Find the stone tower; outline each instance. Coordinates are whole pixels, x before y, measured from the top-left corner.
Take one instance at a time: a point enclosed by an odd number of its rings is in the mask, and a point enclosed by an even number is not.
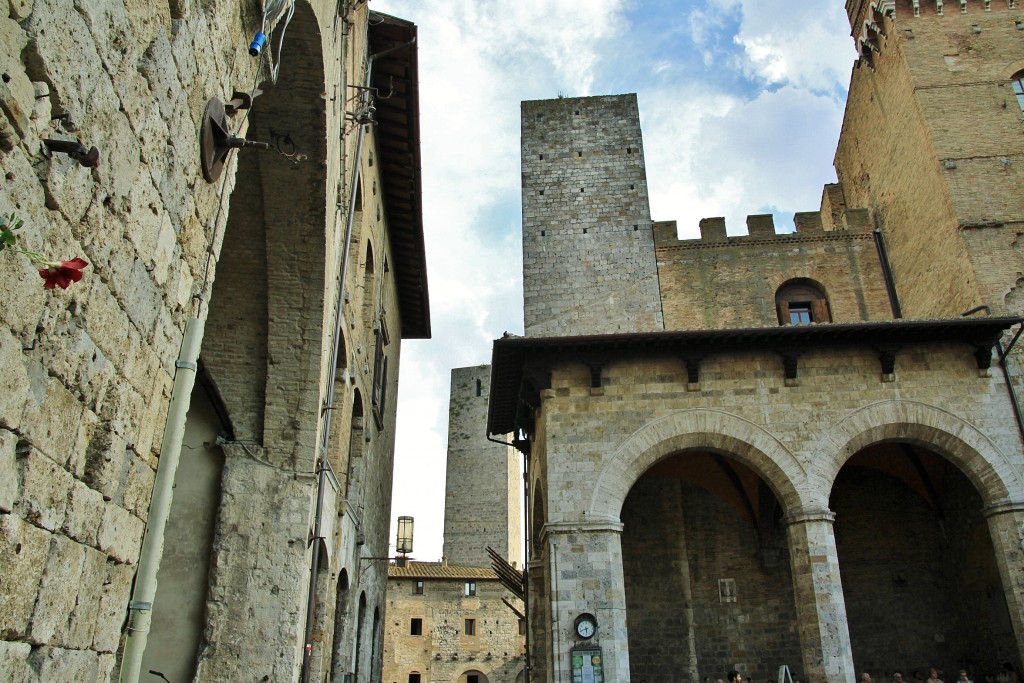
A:
[[[517,567],[522,567],[521,518],[521,482],[518,452],[509,446],[489,441],[485,433],[489,400],[490,366],[483,366],[453,369],[450,398],[443,552],[451,564],[469,566],[490,566],[486,548],[490,546]]]
[[[835,163],[846,205],[871,207],[889,246],[893,272],[907,318],[954,316],[984,303],[996,313],[1020,313],[1024,308],[1021,290],[1024,257],[1019,236],[1024,230],[1024,95],[1018,95],[1024,68],[1024,10],[1016,0],[902,0],[895,1],[847,0],[846,7],[861,56],[853,71],[847,109]]]
[[[552,336],[654,331],[663,329],[641,133],[636,95],[611,96],[522,102],[522,135],[524,302],[526,336]]]

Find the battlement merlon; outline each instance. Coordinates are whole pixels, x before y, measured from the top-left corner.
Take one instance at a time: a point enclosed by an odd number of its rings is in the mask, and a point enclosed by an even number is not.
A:
[[[794,215],[795,233],[780,233],[776,231],[772,214],[747,215],[747,235],[727,235],[725,217],[714,217],[701,219],[699,223],[701,237],[696,239],[677,239],[677,221],[658,221],[653,224],[655,243],[656,247],[695,245],[699,243],[718,243],[725,244],[734,240],[747,241],[751,239],[804,237],[810,235],[823,236],[834,235],[866,234],[872,231],[871,212],[867,209],[842,209],[839,213],[837,222],[832,223],[833,215],[823,216],[823,212],[799,212]],[[825,229],[829,223],[834,227]]]

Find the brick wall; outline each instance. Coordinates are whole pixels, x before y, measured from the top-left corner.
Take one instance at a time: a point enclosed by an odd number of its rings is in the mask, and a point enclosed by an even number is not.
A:
[[[703,219],[705,237],[689,240],[675,239],[675,222],[655,223],[659,279],[666,329],[708,329],[778,325],[775,295],[780,286],[794,278],[809,279],[821,285],[827,297],[833,323],[891,319],[892,312],[871,228],[864,226],[822,232],[820,216],[799,213],[805,222],[794,234],[775,234],[770,216],[750,218],[766,218],[765,231],[725,238],[724,220]],[[719,221],[714,232],[709,229],[713,221]],[[815,218],[811,226],[808,215]]]

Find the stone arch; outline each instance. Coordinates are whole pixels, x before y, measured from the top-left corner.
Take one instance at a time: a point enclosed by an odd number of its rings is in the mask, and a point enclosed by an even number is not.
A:
[[[261,85],[263,92],[248,111],[246,138],[269,142],[273,151],[239,150],[223,245],[219,248],[217,272],[211,300],[203,358],[223,396],[240,439],[256,440],[267,449],[266,458],[279,466],[299,466],[316,458],[316,434],[319,428],[324,310],[329,231],[333,231],[334,208],[328,213],[327,105],[321,95],[326,90],[323,46],[320,25],[308,0],[298,0],[286,39],[277,83]]]
[[[822,483],[814,492],[818,497],[815,503],[827,507],[828,498],[840,469],[855,453],[872,444],[889,441],[900,441],[920,445],[934,451],[955,464],[974,485],[986,506],[1010,500],[1024,500],[1024,477],[992,440],[974,426],[948,411],[916,401],[890,400],[868,405],[850,413],[837,423],[817,444],[811,457]]]
[[[629,436],[617,449],[601,471],[585,513],[596,521],[618,519],[621,507],[629,491],[644,472],[661,459],[673,453],[697,449],[719,452],[733,457],[750,467],[764,479],[786,511],[805,505],[802,485],[806,478],[804,468],[791,452],[775,437],[764,429],[738,416],[718,410],[695,409],[673,413],[648,423]]]

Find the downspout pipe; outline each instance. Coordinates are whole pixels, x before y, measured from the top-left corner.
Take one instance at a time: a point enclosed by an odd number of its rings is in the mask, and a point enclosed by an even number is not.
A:
[[[179,463],[187,415],[197,372],[197,364],[206,322],[198,318],[192,318],[187,321],[184,336],[177,361],[171,396],[145,534],[131,601],[129,605],[129,617],[119,679],[123,683],[138,683],[152,617],[152,608],[157,588],[157,579],[164,547],[165,531],[171,507],[176,470]]]
[[[873,231],[873,236],[879,258],[883,276],[890,303],[893,317],[900,320],[903,316],[888,256],[883,234],[880,228],[876,227]]]
[[[302,683],[309,683],[311,674],[312,636],[314,630],[317,584],[320,560],[320,548],[322,537],[322,512],[329,465],[326,459],[330,443],[331,423],[334,408],[336,375],[341,342],[346,279],[355,214],[356,190],[360,185],[362,157],[368,123],[359,126],[351,193],[348,207],[339,285],[335,314],[334,340],[329,371],[329,376],[321,437],[320,452],[317,458],[318,483],[312,542],[313,546],[307,600],[307,610],[304,637],[303,659],[300,679]],[[368,104],[374,62],[381,57],[413,45],[415,40],[368,56],[363,92],[363,104]]]

